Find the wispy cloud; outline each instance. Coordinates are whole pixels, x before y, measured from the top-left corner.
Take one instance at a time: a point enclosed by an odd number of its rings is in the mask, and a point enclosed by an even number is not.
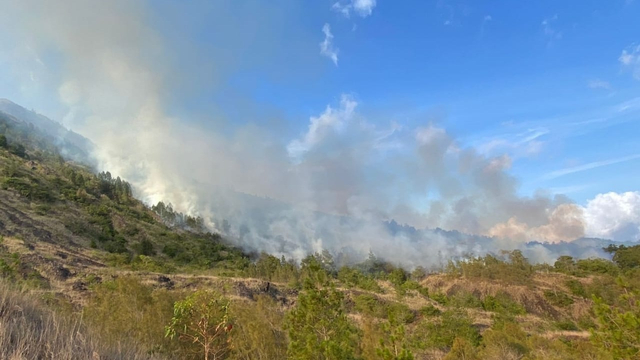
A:
[[[557,187],[553,187],[548,190],[553,194],[560,194],[567,195],[569,194],[578,192],[589,188],[593,185],[590,184],[580,184],[576,185]]]
[[[337,12],[348,18],[350,18],[351,12],[355,12],[358,15],[364,18],[371,15],[376,5],[376,0],[349,0],[351,1],[343,2],[339,1],[333,4],[332,9]]]
[[[541,179],[544,180],[549,180],[575,173],[581,172],[598,168],[611,165],[625,162],[637,159],[640,159],[640,154],[635,154],[627,156],[611,159],[598,161],[585,164],[578,166],[571,167],[558,170],[550,172],[544,175]]]
[[[620,113],[625,112],[632,110],[636,110],[640,108],[640,97],[637,97],[624,102],[620,104],[615,107],[615,110]]]
[[[325,36],[324,40],[320,44],[320,54],[327,57],[331,59],[336,66],[338,65],[338,55],[339,49],[334,47],[333,42],[334,37],[331,31],[331,28],[329,24],[324,24],[322,31]]]
[[[544,142],[539,139],[550,133],[549,129],[541,127],[537,128],[531,128],[518,133],[510,133],[504,134],[488,139],[483,140],[478,146],[478,151],[483,154],[488,155],[505,152],[511,153],[512,156],[519,157],[534,156],[538,154],[542,151]]]
[[[491,15],[486,15],[483,19],[481,25],[480,32],[480,36],[483,36],[484,34],[486,25],[490,22],[494,20],[493,19]]]
[[[627,69],[631,71],[632,75],[635,79],[640,80],[640,45],[634,45],[636,44],[630,46],[623,50],[618,60],[626,70]]]
[[[607,81],[602,80],[598,79],[593,79],[588,82],[588,87],[592,89],[599,89],[610,90],[611,88],[611,84]]]
[[[556,40],[560,40],[563,36],[562,32],[556,29],[555,24],[558,20],[558,16],[556,13],[554,16],[546,18],[541,22],[542,29],[545,36],[547,37],[549,44]]]

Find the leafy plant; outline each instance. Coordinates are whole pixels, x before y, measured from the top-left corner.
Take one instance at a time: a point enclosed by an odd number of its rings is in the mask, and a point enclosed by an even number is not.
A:
[[[214,359],[212,360],[224,359],[230,351],[231,339],[230,333],[233,327],[229,317],[229,308],[230,302],[216,293],[209,291],[197,291],[183,300],[174,303],[174,315],[166,329],[165,336],[173,339],[177,337],[188,348],[195,352],[203,355],[205,360]]]

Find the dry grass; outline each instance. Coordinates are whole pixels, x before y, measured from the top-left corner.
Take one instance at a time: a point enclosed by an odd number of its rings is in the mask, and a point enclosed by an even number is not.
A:
[[[532,285],[506,285],[501,283],[479,279],[451,278],[444,274],[432,275],[422,281],[422,285],[428,288],[431,293],[440,292],[450,296],[463,292],[470,293],[480,298],[490,295],[494,296],[499,293],[506,293],[515,301],[523,306],[529,314],[556,319],[566,317],[570,317],[576,319],[587,314],[591,306],[591,301],[573,296],[574,304],[566,308],[554,306],[547,301],[544,296],[544,290],[551,289],[568,293],[565,282],[572,277],[562,274],[548,273],[550,274],[535,274]]]
[[[66,318],[45,308],[27,293],[15,290],[4,284],[0,283],[0,359],[13,360],[31,359],[82,360],[90,359],[94,360],[115,359],[158,359],[158,357],[146,354],[134,346],[121,344],[105,344],[98,338],[87,330],[80,322]]]

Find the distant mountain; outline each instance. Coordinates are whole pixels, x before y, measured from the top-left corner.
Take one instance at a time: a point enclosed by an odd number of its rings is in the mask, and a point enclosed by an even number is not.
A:
[[[79,160],[87,163],[90,162],[90,156],[95,146],[90,140],[66,128],[58,122],[51,119],[34,111],[28,110],[21,106],[7,99],[0,99],[0,112],[10,117],[9,119],[16,122],[22,122],[26,124],[31,124],[46,134],[53,138],[55,144],[59,147],[64,155],[66,150],[72,150],[71,152],[67,151],[67,155],[74,160]]]

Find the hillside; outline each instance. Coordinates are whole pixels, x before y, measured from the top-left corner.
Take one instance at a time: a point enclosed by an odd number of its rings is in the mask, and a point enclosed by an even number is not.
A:
[[[549,265],[532,265],[518,250],[451,262],[443,269],[414,269],[410,272],[372,256],[365,262],[351,266],[335,266],[333,253],[314,254],[300,263],[263,254],[247,254],[217,234],[207,232],[200,218],[177,213],[163,202],[150,207],[134,198],[129,183],[106,172],[100,173],[62,156],[52,136],[37,124],[0,112],[0,271],[2,278],[0,297],[0,358],[86,359],[173,358],[292,359],[558,359],[579,358],[602,359],[635,359],[640,353],[639,311],[637,299],[640,249],[633,247],[609,248],[614,261],[603,259],[576,260],[566,256]],[[63,337],[84,338],[66,347]],[[39,347],[10,339],[31,338]]]

